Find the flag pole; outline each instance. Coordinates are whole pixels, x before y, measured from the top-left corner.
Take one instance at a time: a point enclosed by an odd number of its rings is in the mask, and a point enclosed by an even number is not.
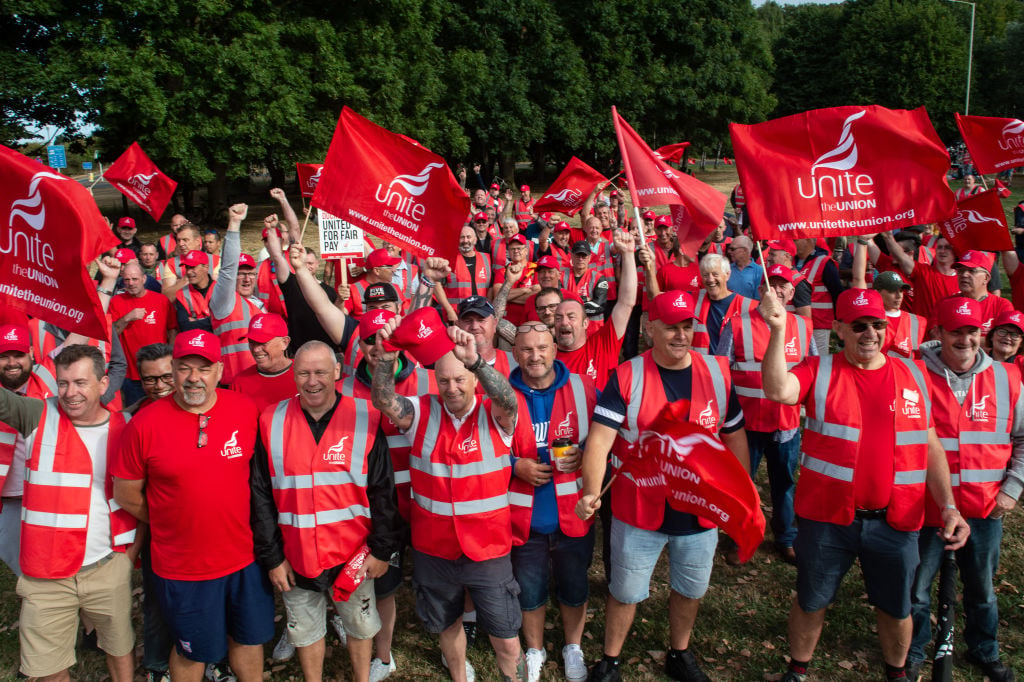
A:
[[[300,234],[299,242],[300,246],[303,242],[304,233],[310,216],[312,207],[308,211],[304,208],[305,213],[305,217]]]
[[[92,195],[92,191],[96,184],[103,180],[103,170],[102,163],[99,163],[100,173],[96,180],[87,188]]]
[[[770,284],[767,273],[767,265],[761,244],[761,240],[757,240],[757,246],[761,261],[761,265],[764,277],[765,286],[770,288]]]
[[[617,177],[625,171],[629,192],[633,206],[636,224],[638,227],[643,224],[639,210],[639,200],[635,191],[636,185],[628,156],[624,150],[623,138],[616,106],[611,106],[613,117],[613,123],[623,163],[623,170],[614,177]]]

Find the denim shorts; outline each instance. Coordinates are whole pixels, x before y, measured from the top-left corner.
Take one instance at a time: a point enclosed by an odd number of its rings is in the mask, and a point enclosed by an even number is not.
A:
[[[856,519],[848,526],[799,518],[798,524],[799,531],[794,545],[797,561],[797,595],[800,608],[806,612],[814,612],[826,607],[834,600],[843,578],[855,560],[859,558],[869,603],[894,618],[901,619],[910,615],[911,601],[911,588],[919,561],[917,531],[897,531],[883,519]]]
[[[583,537],[568,537],[559,530],[549,534],[531,532],[526,544],[512,547],[511,557],[514,573],[521,590],[518,600],[523,611],[532,611],[547,604],[549,581],[554,578],[556,597],[560,603],[570,607],[582,606],[587,601],[589,594],[589,584],[587,574],[592,559],[595,541],[595,532],[592,525]]]
[[[290,642],[297,647],[304,647],[312,645],[325,637],[327,628],[328,595],[322,592],[293,587],[287,592],[281,594],[287,614],[287,629]],[[334,602],[334,607],[340,616],[347,636],[364,640],[371,639],[380,629],[381,625],[374,594],[374,579],[364,579],[347,601]]]
[[[718,537],[717,529],[677,536],[638,528],[613,517],[611,535],[611,562],[613,567],[609,590],[615,599],[624,604],[638,603],[648,598],[651,576],[663,549],[668,545],[671,589],[687,598],[700,599],[706,593],[710,579]]]

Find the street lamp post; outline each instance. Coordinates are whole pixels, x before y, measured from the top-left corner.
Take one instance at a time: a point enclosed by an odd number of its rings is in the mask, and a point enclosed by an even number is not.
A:
[[[972,70],[973,48],[976,3],[968,0],[948,0],[946,1],[970,5],[971,9],[971,19],[969,43],[968,63],[967,70],[967,79],[964,114],[969,116],[969,108]]]

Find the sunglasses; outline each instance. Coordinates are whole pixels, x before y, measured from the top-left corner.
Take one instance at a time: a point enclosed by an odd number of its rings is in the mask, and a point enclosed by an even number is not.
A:
[[[865,332],[870,327],[877,331],[884,331],[888,325],[888,321],[884,320],[877,320],[872,322],[857,322],[849,323],[851,330],[855,333],[859,334]]]
[[[376,332],[361,340],[367,345],[370,346],[376,345]]]
[[[208,443],[208,435],[205,431],[210,421],[210,416],[202,414],[198,415],[198,424],[199,426],[197,444],[197,448],[204,448]]]

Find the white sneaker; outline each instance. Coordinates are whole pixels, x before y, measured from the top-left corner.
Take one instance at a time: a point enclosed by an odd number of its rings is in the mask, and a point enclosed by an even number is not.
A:
[[[347,647],[347,636],[341,616],[337,614],[332,616],[331,621],[332,626],[336,633],[340,641],[341,645]]]
[[[468,658],[465,661],[465,671],[467,682],[475,682],[475,671]],[[450,672],[448,664],[442,651],[441,657],[441,661],[444,668]]]
[[[546,651],[542,649],[528,648],[525,655],[528,682],[539,682],[543,665],[546,660]]]
[[[274,647],[271,658],[275,662],[281,662],[289,660],[295,655],[295,646],[291,643],[286,629],[282,634],[279,640]]]
[[[205,671],[205,678],[211,682],[237,682],[237,679],[227,664],[221,664],[207,664]]]
[[[369,682],[379,682],[390,676],[397,669],[393,652],[389,664],[384,664],[380,658],[372,658],[369,676]]]
[[[562,654],[564,665],[566,681],[575,682],[582,682],[588,679],[588,672],[585,663],[583,652],[578,644],[570,644],[563,647]]]

